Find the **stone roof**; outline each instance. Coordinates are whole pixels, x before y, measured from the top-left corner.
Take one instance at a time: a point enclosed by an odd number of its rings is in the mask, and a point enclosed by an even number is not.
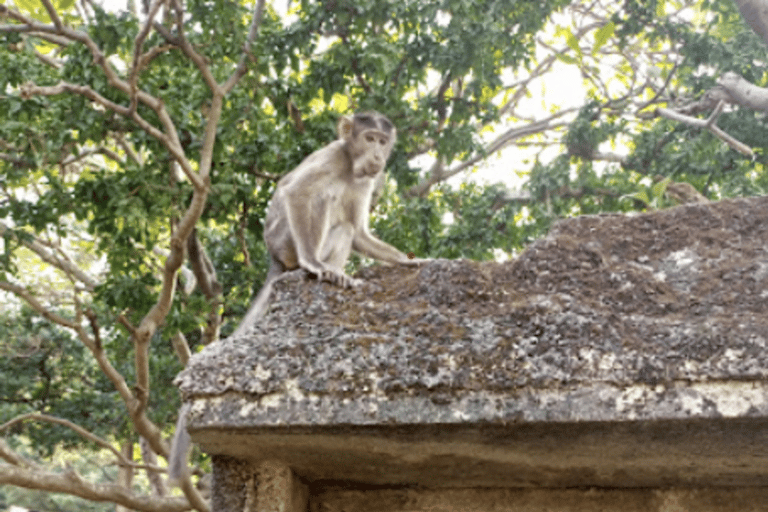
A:
[[[626,422],[652,421],[661,432],[690,427],[671,427],[658,422],[721,419],[755,420],[744,432],[744,447],[768,413],[768,197],[681,206],[643,214],[586,216],[558,221],[546,237],[533,243],[515,259],[504,263],[438,259],[419,267],[373,266],[358,273],[367,284],[349,291],[306,279],[302,272],[290,273],[276,285],[268,315],[249,333],[215,343],[193,357],[177,382],[186,401],[193,404],[189,417],[191,430],[206,449],[233,454],[204,432],[244,431],[265,433],[290,426],[293,432],[348,432],[356,428],[389,429],[407,437],[417,431],[441,437],[492,428],[492,437],[510,435],[509,425],[580,424],[592,432],[610,423],[623,424],[622,445],[640,447],[649,440],[626,431]],[[696,427],[725,434],[731,428],[720,424]],[[596,484],[616,485],[609,479]]]

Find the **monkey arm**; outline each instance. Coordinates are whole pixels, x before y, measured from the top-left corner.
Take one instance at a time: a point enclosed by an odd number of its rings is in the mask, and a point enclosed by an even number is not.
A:
[[[366,229],[360,229],[353,241],[353,250],[380,261],[391,263],[401,263],[410,264],[414,261],[409,259],[405,254],[389,244],[380,240],[374,236]]]

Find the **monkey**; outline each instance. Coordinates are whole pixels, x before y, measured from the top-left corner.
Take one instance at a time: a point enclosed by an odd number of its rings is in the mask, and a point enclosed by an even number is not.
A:
[[[390,120],[378,112],[367,112],[341,117],[337,125],[338,139],[309,155],[294,169],[279,180],[266,216],[264,236],[270,258],[270,266],[265,283],[233,335],[240,335],[264,314],[273,284],[285,272],[301,268],[320,279],[344,288],[356,287],[360,282],[344,273],[344,267],[352,250],[382,262],[417,265],[426,261],[419,258],[409,259],[404,253],[375,237],[369,230],[369,217],[373,197],[383,186],[384,167],[396,140],[396,129]]]
[[[419,265],[429,260],[409,256],[375,237],[369,230],[369,217],[373,195],[382,190],[384,168],[396,140],[396,129],[390,120],[378,112],[366,112],[341,117],[337,125],[338,139],[309,155],[294,169],[279,180],[266,216],[264,236],[270,259],[270,266],[265,282],[232,336],[241,335],[265,313],[274,283],[287,272],[302,269],[322,280],[344,288],[359,286],[361,281],[345,274],[344,267],[352,250],[390,264]],[[180,412],[169,458],[169,479],[178,481],[186,470],[186,458],[192,442],[185,425],[188,406],[183,406]]]

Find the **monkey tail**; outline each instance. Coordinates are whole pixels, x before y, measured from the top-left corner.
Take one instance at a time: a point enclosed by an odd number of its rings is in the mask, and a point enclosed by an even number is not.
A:
[[[190,404],[183,404],[179,411],[175,433],[172,442],[171,450],[168,461],[169,481],[174,484],[178,484],[185,476],[188,471],[188,456],[191,446],[191,438],[187,429],[187,422],[186,418],[190,408]]]
[[[238,336],[242,334],[256,323],[256,321],[263,317],[266,312],[274,283],[285,271],[283,264],[273,257],[271,257],[270,267],[264,283],[257,296],[250,306],[245,316],[231,336]]]

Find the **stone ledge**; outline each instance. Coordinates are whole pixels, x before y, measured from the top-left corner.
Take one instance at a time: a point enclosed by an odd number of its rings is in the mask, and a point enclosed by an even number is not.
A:
[[[728,486],[768,486],[768,431],[765,418],[661,421],[556,423],[548,422],[500,425],[479,424],[374,426],[340,425],[325,427],[209,428],[193,430],[193,437],[206,452],[255,464],[268,459],[279,459],[292,468],[301,478],[315,486],[342,481],[346,488],[381,486],[395,487],[412,486],[427,488],[514,487],[569,488],[575,487],[646,488]]]
[[[288,391],[258,397],[229,393],[213,398],[200,398],[191,401],[192,409],[188,417],[190,428],[224,427],[239,428],[283,426],[307,427],[341,425],[442,425],[472,423],[565,422],[658,420],[720,418],[768,418],[768,382],[752,381],[690,382],[679,381],[653,385],[641,383],[623,386],[607,383],[540,389],[521,389],[504,393],[482,392],[455,392],[442,394],[435,390],[423,390],[419,395],[359,396],[345,399],[301,392],[295,384],[287,383]]]

